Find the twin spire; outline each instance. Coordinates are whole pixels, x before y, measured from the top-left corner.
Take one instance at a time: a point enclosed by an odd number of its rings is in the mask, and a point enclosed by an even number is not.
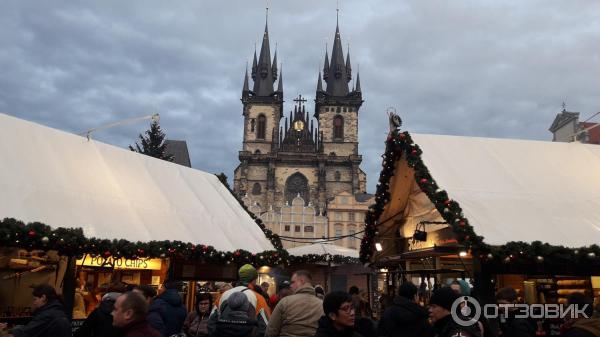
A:
[[[277,64],[277,48],[272,61],[271,59],[270,46],[268,30],[268,22],[266,22],[259,58],[255,49],[251,70],[251,76],[253,80],[253,88],[251,92],[249,86],[248,65],[246,69],[243,88],[243,96],[248,97],[251,95],[255,97],[270,97],[277,96],[281,98],[283,94],[282,69],[278,69]],[[319,76],[317,86],[317,92],[325,93],[330,96],[339,97],[345,97],[350,94],[349,83],[352,78],[352,71],[350,59],[349,48],[344,62],[344,57],[339,27],[339,23],[336,23],[336,29],[331,57],[331,61],[329,60],[328,51],[326,50],[325,58],[323,68],[323,73],[319,72]],[[360,92],[360,78],[357,71],[356,85],[352,92]],[[274,90],[274,83],[279,78],[277,90]],[[323,84],[321,78],[325,81],[327,89],[323,90]]]

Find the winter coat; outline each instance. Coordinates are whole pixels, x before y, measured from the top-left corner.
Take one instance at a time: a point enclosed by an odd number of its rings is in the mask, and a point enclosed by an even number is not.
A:
[[[155,298],[152,302],[152,309],[155,310],[162,320],[165,329],[159,331],[164,337],[168,337],[174,334],[178,334],[182,331],[183,325],[187,315],[187,311],[184,306],[180,294],[174,289],[167,289],[165,292]],[[160,322],[155,320],[153,321],[149,321],[150,326],[160,328]]]
[[[600,319],[596,318],[591,318],[587,319],[581,319],[577,321],[568,329],[567,329],[563,335],[563,337],[600,337]]]
[[[257,330],[257,321],[249,317],[248,312],[242,311],[231,311],[225,316],[220,317],[216,325],[216,329],[213,337],[252,337],[256,336]]]
[[[330,319],[326,316],[322,316],[319,320],[317,329],[314,337],[363,337],[352,328],[348,328],[340,331],[336,329]]]
[[[425,337],[433,335],[433,331],[431,326],[428,322],[428,314],[426,310],[415,303],[401,296],[396,296],[393,301],[391,306],[385,310],[379,323],[377,333],[378,336],[391,337]]]
[[[310,337],[314,336],[319,320],[323,315],[323,307],[322,300],[316,297],[314,288],[310,286],[300,287],[293,295],[287,296],[280,300],[272,314],[267,327],[265,337]]]
[[[124,337],[161,337],[161,334],[155,329],[150,326],[146,320],[141,320],[143,321],[134,322],[128,325],[123,328]]]
[[[183,331],[187,337],[203,337],[208,336],[208,322],[209,314],[200,314],[196,311],[192,311],[187,317],[184,323],[183,327]]]
[[[164,319],[165,315],[166,317],[165,308],[161,302],[152,301],[150,304],[147,315],[146,320],[150,326],[161,333],[161,335],[166,336],[166,329]]]
[[[123,335],[120,330],[112,325],[112,313],[114,306],[114,300],[108,299],[104,299],[100,304],[98,308],[94,309],[83,323],[81,327],[74,332],[73,337],[119,337]]]
[[[528,320],[524,318],[515,318],[513,314],[509,313],[508,317],[501,320],[499,324],[500,332],[500,337],[533,337],[536,335],[536,331],[537,327],[534,322]]]
[[[445,317],[435,322],[433,326],[435,337],[480,337],[478,328],[473,326],[467,327],[462,326],[455,322],[450,314]]]
[[[270,312],[263,297],[255,292],[251,288],[244,286],[239,286],[228,290],[224,293],[221,296],[213,311],[211,312],[208,323],[208,328],[209,336],[214,337],[216,336],[216,332],[217,324],[220,319],[228,319],[228,315],[232,312],[228,304],[229,296],[236,292],[241,292],[245,294],[250,304],[249,309],[250,318],[256,321],[257,327],[254,337],[264,337],[267,325],[269,322]]]
[[[71,325],[62,305],[58,300],[52,300],[36,310],[31,321],[27,325],[14,327],[11,332],[14,337],[71,337]]]

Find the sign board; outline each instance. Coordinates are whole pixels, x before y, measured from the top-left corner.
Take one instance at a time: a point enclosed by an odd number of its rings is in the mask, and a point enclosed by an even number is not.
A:
[[[99,256],[94,257],[86,256],[82,259],[77,259],[77,266],[100,267],[104,267],[118,269],[152,270],[161,270],[162,264],[161,259],[134,259],[136,260],[121,258],[116,258],[110,257],[106,258]]]

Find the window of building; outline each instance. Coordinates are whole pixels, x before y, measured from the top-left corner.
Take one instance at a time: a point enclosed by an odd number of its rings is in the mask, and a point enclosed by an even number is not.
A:
[[[342,226],[336,226],[335,229],[335,236],[338,237],[342,236],[343,235],[343,231]]]
[[[290,230],[290,225],[285,225],[284,227],[284,231],[289,232]]]
[[[295,228],[295,232],[300,232],[301,230],[301,226],[296,225]]]
[[[355,214],[353,212],[350,212],[348,213],[349,221],[355,221]]]
[[[257,133],[257,139],[265,139],[266,137],[266,119],[265,115],[260,114],[258,118]]]
[[[327,112],[329,112],[329,107],[326,107],[325,110]]]
[[[261,154],[261,151],[258,149],[256,149],[254,153],[257,154]]]
[[[341,212],[335,212],[335,216],[334,217],[336,221],[340,221],[342,220],[342,216]]]
[[[333,138],[336,139],[343,139],[344,135],[344,121],[342,116],[338,115],[336,115],[333,120]]]
[[[314,232],[314,227],[312,226],[305,226],[304,228],[305,232]]]
[[[347,108],[345,106],[343,109],[343,112],[347,112]]]
[[[254,183],[252,190],[252,194],[255,195],[260,195],[261,193],[261,185],[258,183]]]
[[[341,175],[339,171],[336,171],[334,175],[335,181],[340,181],[341,179]]]
[[[251,132],[255,132],[255,126],[256,122],[254,118],[253,117],[250,121],[251,128]]]
[[[349,245],[351,248],[355,248],[357,239],[353,236],[349,236]],[[356,234],[356,230],[354,229],[349,229],[349,235],[354,235]]]
[[[338,106],[336,110],[337,113],[340,113],[341,111],[341,107]]]
[[[346,197],[341,197],[340,199],[340,203],[343,204],[347,204],[348,202],[348,198]]]

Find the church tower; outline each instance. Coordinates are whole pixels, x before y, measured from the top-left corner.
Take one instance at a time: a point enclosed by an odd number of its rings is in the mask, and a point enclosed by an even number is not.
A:
[[[241,99],[244,119],[243,146],[239,154],[240,163],[234,174],[234,193],[243,198],[249,207],[256,213],[275,212],[302,200],[305,207],[310,207],[321,214],[326,211],[328,202],[340,193],[358,194],[366,191],[366,176],[359,166],[363,158],[358,153],[358,111],[363,101],[358,74],[355,88],[350,90],[349,85],[352,75],[349,53],[344,57],[338,24],[330,62],[326,51],[323,75],[319,74],[314,114],[307,110],[305,99],[300,95],[294,99],[294,106],[288,114],[283,115],[283,87],[281,70],[277,68],[277,50],[271,62],[268,29],[266,25],[259,57],[254,56],[251,72],[254,87],[250,91],[250,78],[246,69]],[[282,226],[284,231],[290,224]],[[278,82],[275,91],[274,82]],[[324,90],[322,80],[326,86]]]

